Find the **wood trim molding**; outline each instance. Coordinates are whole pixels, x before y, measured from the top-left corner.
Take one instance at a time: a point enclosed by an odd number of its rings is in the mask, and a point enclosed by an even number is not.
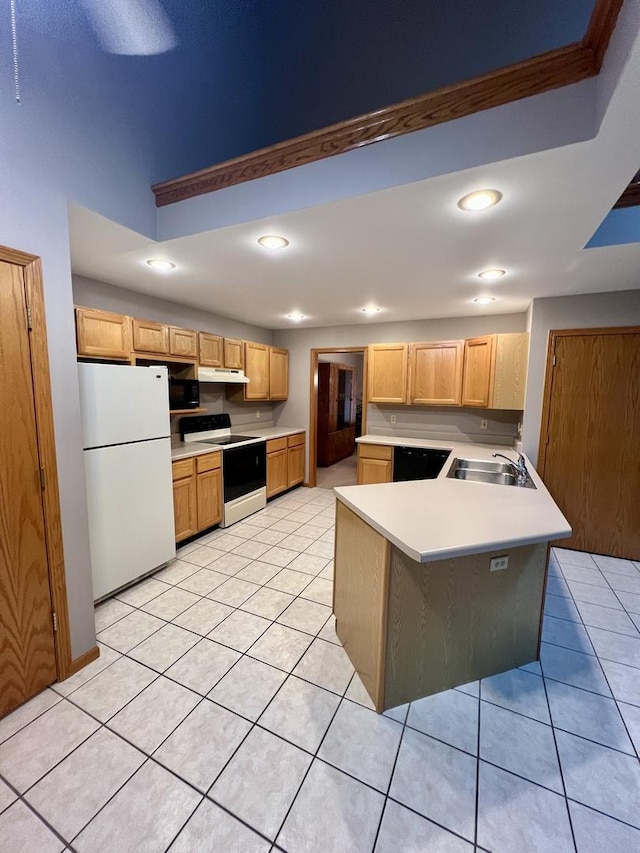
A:
[[[72,660],[70,665],[69,676],[78,672],[89,664],[98,659],[100,655],[100,648],[96,645],[79,657]]]
[[[553,372],[556,341],[561,337],[613,335],[620,334],[640,334],[640,326],[631,327],[627,326],[579,329],[550,330],[548,336],[547,353],[540,428],[538,456],[535,467],[543,481],[546,474],[545,469],[546,459],[547,437],[549,429],[554,372]]]
[[[152,186],[157,208],[307,164],[371,144],[442,123],[581,81],[598,74],[618,16],[623,0],[596,0],[586,35],[582,40],[466,81],[444,87],[395,104],[226,161],[196,172]]]
[[[42,268],[38,257],[0,245],[0,260],[21,266],[23,271],[27,304],[31,309],[33,327],[30,335],[32,371],[40,464],[44,468],[46,486],[42,493],[52,606],[57,618],[57,630],[54,634],[58,680],[62,681],[70,675],[72,664],[69,621],[59,496],[55,438],[52,412],[49,363],[43,290]]]
[[[365,391],[367,387],[368,355],[368,347],[366,346],[352,347],[318,348],[310,350],[310,382],[309,439],[309,448],[308,459],[309,465],[308,476],[306,485],[314,488],[317,484],[317,419],[318,397],[318,356],[322,354],[343,353],[361,353],[363,357],[363,364],[362,387],[363,398],[361,427],[362,435],[366,434],[366,396]]]

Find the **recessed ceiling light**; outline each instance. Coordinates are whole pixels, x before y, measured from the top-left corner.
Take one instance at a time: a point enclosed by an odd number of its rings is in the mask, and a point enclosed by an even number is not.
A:
[[[496,301],[494,297],[479,297],[474,299],[473,298],[473,302],[477,304],[483,305],[488,304],[494,301]]]
[[[489,269],[478,273],[478,277],[484,280],[494,280],[500,278],[506,274],[506,271],[502,269]]]
[[[150,259],[145,262],[155,270],[165,272],[173,269],[177,266],[175,264],[167,260],[163,259]]]
[[[287,315],[289,319],[295,322],[298,322],[304,319],[305,319],[305,315],[299,312],[292,312],[291,314]]]
[[[366,314],[371,315],[375,314],[381,311],[381,307],[369,306],[368,307],[364,307],[360,310]]]
[[[459,200],[457,204],[462,210],[469,211],[478,211],[486,209],[495,205],[502,199],[502,193],[497,190],[491,189],[482,189],[484,190],[475,191],[466,195]]]
[[[263,247],[270,249],[278,249],[283,248],[289,245],[289,241],[284,237],[277,235],[266,235],[259,237],[257,242]]]

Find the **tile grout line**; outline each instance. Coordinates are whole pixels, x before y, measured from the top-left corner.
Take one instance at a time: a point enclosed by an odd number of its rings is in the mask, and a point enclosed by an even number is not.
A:
[[[617,697],[615,695],[605,671],[600,662],[600,657],[597,653],[591,637],[588,632],[586,625],[585,626],[583,621],[583,627],[584,627],[597,659],[604,679],[611,694],[611,698],[615,705],[620,719],[627,735],[629,741],[637,759],[640,759],[640,753],[639,753],[634,740],[631,736],[627,726],[626,720],[620,710]],[[610,661],[613,663],[619,663],[615,661]],[[607,658],[603,658],[604,660],[608,660]],[[579,615],[581,615],[578,610]]]

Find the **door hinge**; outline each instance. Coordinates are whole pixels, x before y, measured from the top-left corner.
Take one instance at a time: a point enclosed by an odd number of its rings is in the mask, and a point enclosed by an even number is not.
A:
[[[556,365],[556,356],[555,354],[553,355],[552,366],[554,366]]]
[[[53,632],[57,632],[58,628],[58,624],[56,611],[52,612]]]
[[[33,325],[32,310],[30,306],[27,306],[26,310],[27,312],[27,324],[28,330],[32,330],[33,329]]]
[[[39,470],[41,489],[45,491],[46,485],[45,469],[41,466]]]

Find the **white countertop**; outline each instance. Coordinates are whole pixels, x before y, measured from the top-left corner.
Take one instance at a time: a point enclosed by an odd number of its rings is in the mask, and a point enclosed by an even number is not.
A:
[[[451,454],[437,479],[372,485],[339,487],[334,490],[339,499],[362,519],[416,562],[425,562],[521,546],[569,536],[572,530],[527,458],[527,466],[536,489],[489,484],[446,478],[454,458],[491,460],[493,452],[504,453],[515,460],[518,456],[514,451],[500,446],[367,435],[358,440],[365,443],[451,449]]]
[[[216,451],[221,449],[220,445],[207,444],[195,442],[181,442],[179,435],[171,435],[171,449],[172,461]],[[302,429],[290,427],[266,427],[255,429],[244,425],[237,428],[232,428],[232,433],[267,439],[284,437],[306,431]]]

